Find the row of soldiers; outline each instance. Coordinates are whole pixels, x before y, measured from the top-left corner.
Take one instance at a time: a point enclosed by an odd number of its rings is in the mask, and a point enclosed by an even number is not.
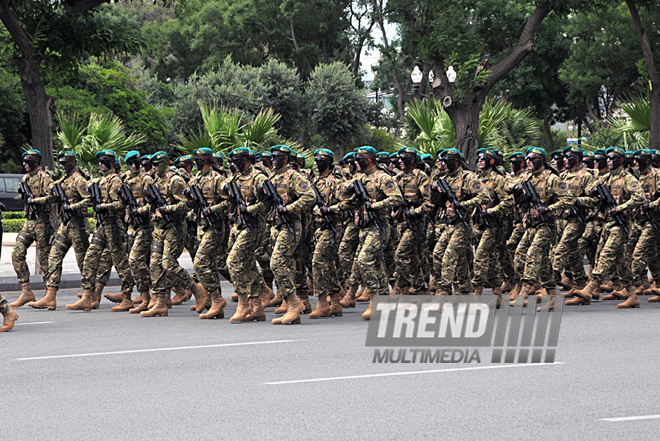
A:
[[[111,309],[149,316],[166,316],[169,307],[196,297],[192,308],[203,318],[223,318],[226,302],[220,291],[220,274],[232,282],[238,307],[230,322],[264,321],[266,307],[279,305],[274,323],[299,323],[301,312],[312,318],[343,315],[342,308],[353,307],[357,301],[371,301],[362,318],[370,319],[373,296],[389,294],[479,294],[491,287],[499,308],[504,291],[527,299],[530,294],[550,295],[549,309],[554,306],[558,282],[571,298],[566,305],[588,304],[604,288],[613,292],[603,298],[622,299],[619,308],[639,307],[639,294],[655,294],[649,301],[660,301],[658,286],[649,284],[647,268],[658,281],[656,221],[653,214],[658,202],[657,162],[653,151],[626,152],[616,146],[588,155],[574,145],[553,153],[550,165],[544,149],[534,147],[509,155],[510,173],[504,171],[500,152],[480,148],[475,172],[469,170],[462,154],[454,148],[436,152],[437,169],[431,167],[432,158],[406,146],[392,155],[365,145],[346,155],[336,167],[334,153],[326,148],[315,151],[315,171],[303,169],[305,157],[282,145],[257,154],[246,148],[234,149],[229,156],[229,172],[222,167],[224,159],[205,147],[176,160],[172,170],[166,151],[145,157],[132,150],[123,159],[130,171],[121,174],[115,152],[106,149],[97,154],[101,177],[90,182],[79,172],[74,152],[61,152],[57,159],[65,175],[54,183],[40,165],[41,153],[31,149],[23,155],[27,188],[25,226],[18,236],[12,259],[23,293],[11,306],[3,298],[0,307],[9,330],[18,315],[10,307],[55,308],[64,255],[73,246],[81,273],[82,299],[66,308],[87,311],[97,308],[113,264],[122,280],[122,293],[105,297],[120,304]],[[25,252],[34,240],[39,244],[39,258],[47,288],[44,298],[37,302],[30,288]],[[193,258],[194,275],[190,275],[177,262],[185,246]],[[51,242],[50,208],[56,201],[60,225]],[[87,212],[93,206],[98,225],[90,239]],[[585,255],[592,266],[588,279],[582,263]],[[315,310],[309,302],[310,292],[319,296]],[[130,299],[135,285],[140,296]]]

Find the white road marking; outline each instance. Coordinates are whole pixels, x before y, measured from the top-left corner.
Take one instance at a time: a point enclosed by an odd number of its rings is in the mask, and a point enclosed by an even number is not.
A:
[[[55,323],[52,321],[44,321],[42,322],[21,323],[15,323],[15,326],[34,325],[46,324],[50,324]]]
[[[50,359],[73,358],[87,357],[96,356],[115,355],[156,352],[184,350],[198,349],[217,348],[256,345],[260,345],[284,343],[289,343],[298,341],[300,340],[276,340],[272,341],[265,341],[245,342],[218,344],[208,345],[188,346],[164,348],[143,349],[119,351],[103,352],[60,355],[32,357],[19,358],[15,361],[44,360]]]
[[[621,417],[609,418],[604,418],[600,419],[603,421],[614,422],[637,421],[636,420],[659,419],[660,419],[660,415],[644,415],[640,416]]]
[[[553,363],[520,364],[502,365],[494,365],[452,369],[445,369],[399,372],[374,374],[354,375],[350,376],[332,377],[294,380],[269,382],[264,384],[270,385],[277,385],[303,383],[322,382],[330,381],[347,380],[396,376],[416,375],[438,373],[472,371],[479,370],[498,369],[541,366],[557,365],[566,364],[563,362],[555,362]]]

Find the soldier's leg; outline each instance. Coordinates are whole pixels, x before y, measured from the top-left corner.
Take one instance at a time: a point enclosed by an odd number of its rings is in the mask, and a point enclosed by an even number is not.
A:
[[[9,305],[12,307],[19,307],[24,305],[31,301],[36,300],[31,290],[29,278],[30,274],[26,259],[27,251],[31,244],[35,241],[36,237],[35,231],[36,221],[32,220],[26,220],[25,224],[17,236],[12,255],[12,263],[19,282],[22,286],[22,290],[21,294],[17,300]]]
[[[355,256],[359,243],[359,228],[351,221],[346,224],[342,238],[339,245],[338,252],[339,259],[341,270],[340,272],[343,274],[344,278],[341,282],[345,284],[351,274]]]
[[[631,268],[633,276],[633,280],[642,282],[646,280],[648,285],[648,273],[647,268],[651,267],[651,261],[657,259],[657,240],[655,231],[651,223],[647,222],[641,230],[640,235],[632,254],[632,264]]]
[[[294,223],[294,232],[291,233],[286,226],[274,227],[271,228],[271,238],[274,238],[273,251],[271,258],[271,268],[275,277],[278,289],[282,291],[282,296],[287,302],[287,312],[283,317],[273,320],[273,324],[281,324],[300,323],[299,313],[304,309],[304,305],[300,301],[296,295],[294,279],[295,275],[295,258],[294,254],[302,234],[302,226],[299,220]]]
[[[50,249],[53,233],[53,229],[48,219],[46,222],[40,222],[35,225],[35,239],[37,246],[37,258],[42,269],[45,284],[47,282],[46,275],[48,264],[48,257],[50,253]]]
[[[116,219],[108,219],[104,224],[104,228],[106,232],[107,242],[113,264],[122,282],[121,291],[123,295],[123,299],[120,305],[112,308],[113,311],[123,312],[133,308],[134,304],[131,299],[132,292],[135,285],[132,272],[129,265],[127,250],[127,236],[124,223]]]
[[[419,261],[417,253],[417,242],[411,229],[407,228],[403,226],[399,226],[400,238],[394,256],[396,267],[396,283],[395,290],[402,294],[409,294],[414,279],[419,269]]]
[[[260,292],[259,285],[260,277],[256,266],[255,253],[262,240],[259,234],[251,234],[245,229],[239,229],[234,225],[231,235],[232,246],[228,254],[226,265],[230,272],[234,292],[238,295],[239,304],[234,315],[230,320],[231,323],[256,320],[261,321],[265,320],[265,313],[257,304]]]
[[[496,240],[495,235],[492,229],[486,228],[480,233],[480,239],[474,254],[474,273],[472,279],[472,283],[475,288],[475,294],[480,295],[482,292],[488,278],[490,268],[493,264],[494,253],[493,252]]]
[[[83,292],[81,299],[74,304],[66,305],[66,309],[90,311],[92,308],[92,298],[94,294],[99,266],[102,255],[107,246],[107,242],[104,228],[97,225],[96,231],[92,237],[90,244],[86,253],[83,265],[83,270],[81,276],[81,285]]]
[[[155,226],[153,231],[150,254],[150,269],[152,293],[151,308],[145,311],[141,311],[140,315],[144,317],[164,316],[168,316],[168,308],[166,302],[166,296],[167,298],[173,285],[167,270],[165,268],[163,260],[166,234],[167,230]]]
[[[449,227],[443,227],[440,234],[433,251],[432,258],[433,256],[433,268],[432,273],[436,286],[438,290],[438,294],[440,293],[439,284],[441,280],[442,274],[442,263],[445,252],[449,241],[450,236]]]
[[[200,227],[200,239],[195,258],[193,262],[194,271],[202,285],[211,298],[212,304],[208,313],[199,315],[201,319],[216,318],[224,318],[224,308],[227,302],[221,297],[220,288],[217,256],[219,246],[218,237],[214,230],[210,228],[205,231]]]
[[[184,246],[184,239],[172,228],[165,229],[164,240],[164,246],[162,263],[166,272],[168,279],[172,282],[170,286],[178,286],[195,291],[196,287],[194,280],[189,273],[180,266],[178,259],[182,254]]]
[[[442,264],[441,277],[438,285],[438,289],[446,293],[451,293],[451,287],[459,280],[456,276],[460,257],[465,254],[465,249],[470,246],[469,239],[471,236],[464,225],[460,223],[447,226],[448,238],[446,249],[442,258]]]
[[[27,305],[37,309],[43,309],[56,310],[56,294],[59,288],[62,272],[63,260],[68,251],[71,246],[72,242],[67,233],[68,227],[61,223],[56,234],[53,236],[52,247],[51,245],[48,261],[48,266],[46,270],[46,292],[43,298],[38,301],[31,302]]]
[[[342,316],[341,306],[335,305],[338,310],[331,314],[331,308],[327,303],[327,297],[330,296],[337,299],[340,291],[339,279],[337,274],[336,263],[336,251],[335,234],[330,230],[317,229],[315,233],[315,247],[312,259],[312,271],[314,280],[315,292],[318,298],[317,306],[314,311],[310,314],[310,318],[324,317],[332,315]]]

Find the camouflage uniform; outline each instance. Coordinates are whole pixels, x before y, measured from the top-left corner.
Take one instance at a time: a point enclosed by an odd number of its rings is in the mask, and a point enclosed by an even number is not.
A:
[[[488,193],[491,203],[487,210],[489,218],[490,228],[487,227],[483,219],[481,223],[474,226],[479,239],[474,258],[474,271],[472,283],[480,294],[487,281],[493,289],[495,294],[499,294],[500,285],[502,284],[500,267],[498,261],[500,250],[506,248],[503,239],[505,234],[501,219],[507,216],[509,211],[513,204],[512,197],[505,190],[505,178],[493,169],[487,169],[480,177],[481,182]]]
[[[95,288],[96,281],[102,254],[106,248],[110,254],[111,259],[122,281],[122,294],[129,299],[134,285],[132,274],[129,265],[126,250],[126,230],[122,219],[124,211],[124,204],[116,193],[122,184],[118,175],[112,170],[103,173],[98,182],[103,201],[101,206],[97,207],[104,215],[103,223],[97,222],[95,231],[85,257],[83,267],[81,285],[84,290],[82,302],[72,305],[66,305],[68,309],[81,309],[88,310],[92,307],[87,302],[91,301],[92,292]]]
[[[27,250],[33,242],[37,241],[38,253],[37,258],[43,271],[47,271],[51,239],[53,229],[50,222],[51,204],[55,199],[50,191],[52,180],[49,174],[40,167],[26,174],[22,179],[31,189],[37,209],[37,219],[27,219],[27,205],[25,211],[26,220],[22,229],[18,234],[12,254],[12,263],[18,279],[19,283],[29,283],[30,274],[26,260]],[[47,282],[46,272],[43,280]]]
[[[564,270],[571,275],[574,282],[581,287],[586,283],[586,276],[579,248],[575,246],[584,233],[585,227],[569,208],[562,213],[565,224],[559,241],[554,251],[553,264],[554,277],[558,282],[561,278]],[[571,203],[584,219],[586,215],[586,208],[593,205],[592,199],[587,193],[587,189],[591,188],[594,180],[592,174],[583,169],[579,168],[564,171],[561,177],[568,189],[567,196],[571,199]]]
[[[148,294],[151,287],[151,277],[149,265],[153,227],[148,216],[140,215],[143,217],[144,227],[136,230],[134,226],[130,223],[128,229],[128,242],[129,262],[138,291],[143,295]],[[126,178],[125,183],[129,188],[133,196],[141,207],[145,207],[144,195],[144,191],[148,185],[154,182],[151,175],[139,172],[134,174],[131,171]]]
[[[396,273],[396,285],[402,294],[417,293],[426,289],[424,278],[422,272],[422,254],[426,236],[426,213],[429,209],[427,202],[430,196],[430,180],[424,172],[416,168],[410,171],[403,171],[396,177],[397,183],[402,192],[402,196],[408,203],[410,207],[410,212],[413,217],[410,221],[416,228],[415,233],[410,229],[404,217],[402,209],[398,209],[394,218],[399,239],[394,258]]]
[[[355,220],[360,228],[359,235],[359,245],[352,269],[352,275],[357,283],[362,285],[369,289],[369,295],[373,301],[374,295],[387,295],[389,291],[384,256],[384,247],[388,242],[390,233],[389,212],[401,204],[403,199],[400,191],[391,176],[379,168],[374,167],[356,176],[356,180],[360,180],[364,185],[372,202],[372,209],[380,223],[380,232],[377,225],[370,221],[364,205],[355,214]],[[363,315],[363,318],[370,320],[372,301]],[[350,282],[352,291],[357,286]]]
[[[62,222],[62,218],[60,214],[60,225],[54,236],[48,260],[48,269],[46,275],[47,282],[46,286],[58,290],[61,277],[63,260],[69,249],[73,246],[78,266],[82,273],[84,260],[89,244],[90,225],[87,216],[87,209],[91,204],[88,183],[77,167],[53,184],[60,184],[69,201],[73,217],[66,225]]]
[[[647,274],[647,267],[648,267],[655,281],[660,281],[660,262],[658,262],[658,233],[655,229],[652,222],[648,220],[641,207],[636,209],[633,216],[634,222],[640,232],[639,238],[636,242],[634,249],[631,254],[632,270],[634,281],[639,285],[647,287],[648,283]],[[646,203],[648,203],[648,209],[651,216],[656,216],[653,212],[660,204],[660,198],[657,197],[660,193],[660,171],[650,166],[645,172],[640,171],[639,181],[644,193]]]
[[[439,217],[444,220],[445,226],[440,237],[437,242],[433,252],[433,272],[438,288],[438,294],[451,294],[452,286],[468,274],[467,261],[467,248],[471,246],[472,233],[471,228],[467,226],[456,216],[455,210],[447,200]],[[453,172],[445,176],[445,180],[451,188],[464,210],[468,210],[485,204],[488,200],[488,195],[476,174],[468,170],[464,170],[459,167]],[[431,198],[431,203],[436,204],[435,200],[438,196],[438,192],[433,191]],[[465,218],[469,226],[469,217],[466,213]]]

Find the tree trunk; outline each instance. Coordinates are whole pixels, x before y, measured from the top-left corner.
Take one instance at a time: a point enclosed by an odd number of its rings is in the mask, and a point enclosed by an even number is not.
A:
[[[550,151],[554,151],[555,149],[554,142],[551,129],[550,122],[549,114],[547,112],[544,114],[543,123],[544,129],[546,136],[548,140],[548,147]]]
[[[30,119],[32,140],[32,147],[41,151],[42,155],[42,165],[54,171],[54,161],[53,146],[52,125],[53,99],[47,95],[44,87],[42,83],[38,69],[20,69],[22,88],[26,99],[27,107]]]
[[[650,125],[649,148],[652,149],[660,149],[660,84],[654,84],[651,92],[650,101]]]
[[[474,165],[476,158],[476,153],[479,148],[478,134],[479,126],[479,116],[484,102],[484,98],[475,98],[475,100],[465,100],[446,109],[454,127],[456,136],[455,148],[464,154],[467,161],[470,166]]]

